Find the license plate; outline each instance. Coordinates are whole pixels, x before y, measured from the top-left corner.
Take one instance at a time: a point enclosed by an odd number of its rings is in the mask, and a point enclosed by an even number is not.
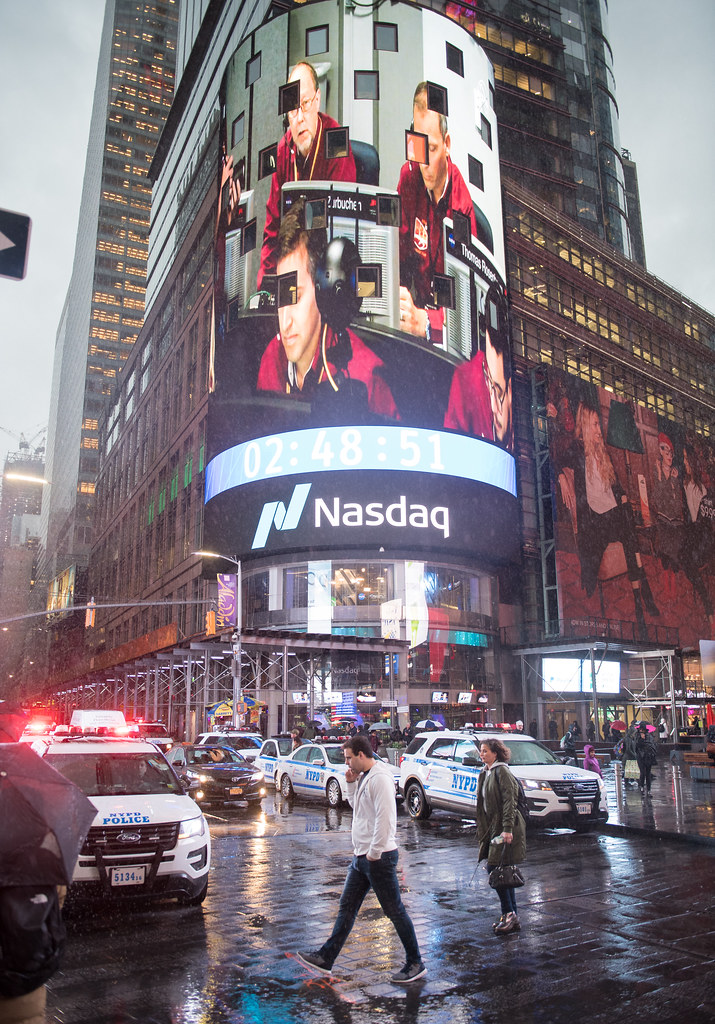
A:
[[[139,885],[145,883],[145,872],[146,868],[143,866],[132,867],[116,868],[111,869],[110,881],[112,886]]]
[[[577,813],[580,815],[587,815],[591,813],[591,803],[580,803],[576,805],[577,809]]]
[[[243,789],[240,787],[236,787],[229,789],[229,796],[237,796],[243,794]]]

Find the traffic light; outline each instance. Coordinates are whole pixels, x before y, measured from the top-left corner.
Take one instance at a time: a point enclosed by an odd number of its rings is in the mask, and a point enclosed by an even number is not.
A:
[[[214,610],[206,611],[205,620],[205,630],[207,636],[216,635],[216,613]]]

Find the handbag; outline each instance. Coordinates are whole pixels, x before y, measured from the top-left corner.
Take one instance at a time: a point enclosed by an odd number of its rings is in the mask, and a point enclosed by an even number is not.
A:
[[[501,853],[501,859],[499,864],[492,868],[488,876],[488,882],[491,888],[509,887],[516,888],[525,885],[525,880],[518,866],[514,864],[504,864],[504,857],[506,845],[505,843]]]
[[[628,759],[625,763],[624,777],[627,779],[640,779],[640,772],[637,760],[633,759]]]

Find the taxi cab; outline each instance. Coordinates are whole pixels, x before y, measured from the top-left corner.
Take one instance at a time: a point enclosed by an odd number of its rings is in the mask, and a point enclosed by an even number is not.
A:
[[[528,735],[476,730],[429,732],[418,734],[408,745],[400,765],[400,785],[408,811],[414,819],[427,818],[435,807],[476,819],[476,808],[478,776],[483,766],[479,754],[479,745],[484,738],[498,738],[511,752],[509,767],[524,789],[529,809],[529,824],[541,826],[563,825],[584,830],[608,819],[608,810],[605,788],[602,778],[596,773],[566,764],[549,749]]]
[[[284,798],[290,798],[295,794],[310,797],[325,798],[330,806],[338,807],[347,801],[346,765],[342,743],[320,743],[306,742],[292,752],[290,756],[280,759],[276,766],[276,788]],[[399,770],[388,764],[395,778],[396,798],[398,795]],[[383,759],[374,755],[379,761]]]
[[[81,788],[96,808],[96,816],[79,854],[70,889],[70,896],[76,898],[122,899],[134,897],[147,900],[158,897],[174,898],[184,905],[200,905],[207,894],[211,849],[209,829],[201,809],[187,793],[173,769],[154,744],[142,740],[84,735],[51,741],[44,754],[45,759],[57,770]]]

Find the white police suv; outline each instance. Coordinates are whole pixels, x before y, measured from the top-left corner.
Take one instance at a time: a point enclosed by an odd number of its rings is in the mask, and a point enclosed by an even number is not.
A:
[[[53,767],[81,788],[96,808],[96,817],[79,854],[70,889],[70,896],[102,899],[171,897],[186,905],[199,905],[207,894],[211,852],[209,830],[202,811],[186,792],[174,771],[154,744],[142,740],[81,736],[50,742],[44,756]]]
[[[427,818],[435,807],[455,812],[467,817],[476,817],[477,781],[483,765],[479,755],[480,742],[486,738],[499,738],[511,751],[509,767],[522,784],[528,802],[530,825],[562,825],[584,829],[608,820],[608,809],[603,779],[596,773],[566,764],[546,747],[529,735],[482,731],[433,731],[419,734],[409,743],[400,765],[400,786],[408,811],[414,819]]]
[[[338,807],[347,801],[346,763],[342,743],[331,743],[307,742],[294,750],[289,756],[277,760],[274,776],[276,787],[284,798],[289,799],[295,794],[307,797],[315,797],[326,800],[330,806]],[[399,773],[397,769],[385,762],[391,770],[395,779],[396,799],[399,799]]]

